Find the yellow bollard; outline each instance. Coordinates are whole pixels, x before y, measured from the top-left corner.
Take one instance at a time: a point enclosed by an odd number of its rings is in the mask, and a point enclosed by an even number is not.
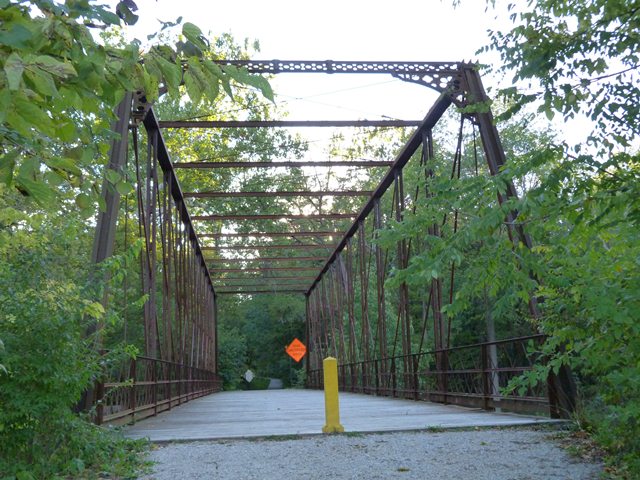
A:
[[[325,409],[326,423],[322,430],[325,433],[344,432],[344,428],[340,423],[339,409],[338,386],[337,359],[328,356],[323,362],[324,385],[325,399]]]

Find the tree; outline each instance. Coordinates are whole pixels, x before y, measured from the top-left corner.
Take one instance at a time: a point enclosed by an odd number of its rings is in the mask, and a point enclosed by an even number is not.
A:
[[[120,1],[113,12],[88,0],[60,2],[49,0],[18,2],[3,0],[0,4],[0,68],[0,181],[43,204],[51,202],[57,192],[73,191],[78,208],[92,212],[96,202],[100,202],[99,178],[103,173],[114,109],[127,92],[141,92],[146,101],[154,102],[163,91],[176,98],[182,95],[180,87],[184,83],[188,95],[197,105],[203,98],[216,99],[221,89],[232,98],[235,83],[252,85],[272,99],[272,91],[264,78],[234,67],[220,67],[213,63],[209,42],[196,25],[181,21],[163,23],[162,30],[181,27],[177,41],[154,44],[144,51],[140,41],[120,42],[97,40],[95,32],[117,28],[122,22],[132,24],[137,20],[135,3],[131,0]],[[107,178],[119,183],[121,172],[115,172]]]
[[[519,86],[541,87],[539,92],[523,95],[517,87],[509,87],[501,92],[517,99],[512,112],[531,102],[542,101],[538,109],[551,118],[558,112],[568,119],[579,113],[587,115],[595,124],[590,140],[601,153],[618,146],[626,147],[639,135],[640,111],[639,55],[640,35],[637,28],[640,21],[640,4],[637,0],[623,1],[597,0],[586,2],[559,2],[551,0],[530,0],[524,8],[512,2],[508,7],[513,28],[506,32],[490,31],[491,44],[480,51],[494,50],[499,53],[502,63],[498,70],[506,74],[514,75],[513,80]]]
[[[593,122],[593,130],[584,144],[572,145],[560,138],[536,153],[533,162],[546,168],[539,185],[528,191],[516,207],[535,243],[531,266],[543,282],[536,293],[544,298],[540,328],[550,336],[545,349],[552,361],[529,380],[535,382],[544,379],[549,368],[556,369],[562,364],[571,364],[581,384],[585,407],[582,420],[589,423],[596,437],[617,460],[623,460],[621,472],[632,477],[640,472],[639,435],[640,400],[638,393],[640,350],[637,313],[640,307],[640,287],[637,280],[637,267],[631,259],[638,256],[637,234],[640,218],[640,156],[637,152],[640,114],[639,49],[640,2],[597,0],[586,2],[558,2],[550,0],[530,0],[524,5],[513,2],[508,5],[511,29],[490,32],[491,44],[480,51],[496,51],[502,60],[496,72],[513,77],[513,83],[499,93],[514,102],[501,118],[506,118],[524,109],[534,109],[551,119],[559,113],[566,120],[583,114]]]
[[[16,1],[0,0],[0,338],[0,478],[89,478],[103,471],[117,477],[132,477],[141,461],[136,454],[142,445],[92,425],[88,420],[71,412],[80,395],[111,360],[93,350],[91,339],[84,338],[88,319],[102,319],[107,326],[104,333],[112,339],[122,330],[122,303],[113,302],[105,308],[94,300],[103,297],[105,285],[88,274],[96,269],[88,269],[92,224],[85,219],[94,214],[104,176],[123,193],[131,189],[123,179],[126,172],[104,171],[114,109],[126,92],[137,92],[141,101],[155,102],[163,91],[175,98],[190,97],[195,104],[225,95],[234,98],[237,85],[252,85],[269,98],[272,94],[266,80],[240,69],[216,66],[211,60],[217,56],[197,26],[179,20],[162,25],[175,41],[157,41],[144,50],[140,41],[124,42],[116,31],[121,22],[135,24],[135,3],[131,0],[120,1],[114,11],[86,0],[60,2],[52,0]],[[135,245],[96,268],[110,273],[110,293],[124,290],[120,283],[128,269],[135,270]],[[138,308],[134,294],[124,309]],[[123,346],[114,340],[109,346],[121,351]]]

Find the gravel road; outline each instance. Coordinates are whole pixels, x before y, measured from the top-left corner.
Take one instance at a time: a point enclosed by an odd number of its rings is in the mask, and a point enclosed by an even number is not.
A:
[[[155,463],[154,473],[144,478],[148,480],[221,479],[245,480],[252,479],[439,479],[459,478],[479,480],[596,479],[602,470],[601,465],[579,461],[565,452],[550,438],[550,432],[522,429],[390,433],[382,434],[350,434],[319,436],[289,439],[284,438],[180,443],[155,446],[149,458]]]

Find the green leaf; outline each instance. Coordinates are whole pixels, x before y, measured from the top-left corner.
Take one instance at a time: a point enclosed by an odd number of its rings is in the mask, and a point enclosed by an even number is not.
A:
[[[207,50],[207,41],[199,27],[189,22],[185,22],[187,23],[183,24],[182,33],[186,38],[198,48],[202,51]]]
[[[31,31],[24,26],[19,24],[14,24],[9,31],[0,31],[0,45],[11,47],[14,49],[22,49],[28,47],[28,41],[32,38],[33,34]],[[0,8],[6,8],[1,6],[0,6]]]
[[[19,89],[24,69],[24,65],[23,61],[19,55],[15,51],[9,56],[5,62],[4,70],[7,78],[9,89],[14,91]]]
[[[13,176],[17,158],[20,150],[16,149],[0,157],[0,181],[10,187],[13,182]]]
[[[202,63],[209,72],[211,74],[221,80],[225,77],[224,73],[220,66],[216,64],[212,61],[208,59],[204,59]]]
[[[196,45],[189,41],[184,42],[180,41],[176,43],[177,51],[183,54],[188,57],[202,57],[202,50],[197,47]]]
[[[548,119],[549,120],[553,120],[555,113],[552,109],[548,108],[546,108],[544,113]]]
[[[48,96],[56,96],[58,93],[53,77],[48,73],[39,69],[31,70],[27,69],[25,74],[28,79],[33,83],[37,91],[42,94]]]
[[[116,171],[111,169],[107,169],[105,173],[106,178],[108,182],[114,185],[116,185],[122,178],[121,174],[120,173]]]
[[[147,101],[154,102],[158,98],[159,92],[159,81],[157,77],[153,75],[151,75],[145,71],[143,76],[144,90]]]
[[[18,171],[18,176],[34,179],[39,171],[41,164],[40,158],[35,157],[27,157],[21,164]]]
[[[183,26],[182,31],[183,35],[192,42],[196,43],[200,36],[202,36],[202,32],[199,27],[194,24],[190,22],[186,22]]]
[[[57,170],[61,170],[66,172],[72,175],[79,176],[83,175],[75,160],[70,158],[56,157],[49,159],[45,159],[45,164],[52,169]]]
[[[58,172],[52,171],[47,171],[44,175],[45,180],[47,184],[53,187],[57,187],[65,183],[65,178],[61,176]]]
[[[84,193],[79,193],[76,197],[75,201],[78,207],[83,210],[87,210],[93,207],[93,202],[91,198],[88,194]]]
[[[187,92],[190,98],[194,104],[198,104],[201,100],[203,91],[200,83],[190,64],[190,68],[185,71],[184,76],[184,81]]]
[[[224,90],[227,94],[231,100],[234,100],[233,91],[230,84],[228,77],[225,76],[221,81]]]
[[[114,13],[104,9],[99,9],[97,13],[98,18],[103,22],[108,25],[120,25],[120,17]]]
[[[252,75],[247,78],[247,84],[257,88],[261,91],[262,95],[272,102],[274,102],[274,93],[268,81],[263,77],[259,75]]]
[[[155,58],[169,92],[172,96],[177,97],[178,93],[178,88],[182,80],[182,67],[166,59],[158,54]]]
[[[119,182],[115,184],[116,189],[120,195],[126,195],[133,191],[134,187],[128,182],[124,181]]]
[[[250,84],[251,80],[251,76],[246,69],[237,67],[233,65],[226,65],[223,69],[229,76],[239,83],[246,84]]]
[[[105,196],[99,195],[97,198],[99,211],[104,213],[107,209],[106,201],[104,197]]]
[[[188,60],[188,71],[192,74],[194,79],[198,82],[200,90],[211,100],[215,100],[219,92],[218,83],[218,79],[209,75],[207,70],[204,70],[198,58],[193,57]]]
[[[76,140],[78,136],[78,132],[75,124],[71,121],[66,122],[62,122],[56,125],[56,133],[59,138],[64,142],[72,142]]]
[[[69,63],[60,61],[48,55],[42,55],[37,57],[33,60],[32,64],[45,71],[55,76],[66,79],[73,76],[77,76],[77,73],[74,67]]]
[[[3,123],[5,121],[7,113],[10,107],[11,101],[11,92],[7,89],[2,89],[0,92],[0,123]]]
[[[55,201],[56,195],[53,189],[42,182],[33,180],[23,176],[19,175],[15,177],[15,185],[18,187],[35,201],[42,206],[49,205]]]
[[[138,9],[136,5],[131,2],[124,1],[120,1],[116,7],[116,12],[119,17],[128,25],[133,25],[138,22],[139,17],[132,12]]]
[[[86,305],[83,311],[83,314],[99,320],[99,319],[103,318],[106,312],[102,304],[98,302],[91,302]]]
[[[15,112],[18,115],[33,128],[42,132],[50,136],[55,136],[55,127],[51,118],[35,103],[30,101],[23,97],[19,97],[14,100]]]

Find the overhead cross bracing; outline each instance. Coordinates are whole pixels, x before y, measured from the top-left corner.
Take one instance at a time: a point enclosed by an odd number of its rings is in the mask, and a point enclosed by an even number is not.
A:
[[[223,169],[231,168],[238,169],[269,168],[292,168],[315,167],[353,167],[362,168],[389,167],[393,165],[393,162],[387,161],[376,161],[368,160],[364,161],[352,160],[342,161],[333,160],[329,161],[299,161],[247,162],[234,162],[230,161],[210,162],[206,161],[200,162],[181,162],[173,164],[175,169]]]
[[[322,211],[299,213],[292,213],[286,204],[282,213],[273,213],[274,205],[270,205],[270,213],[250,212],[201,213],[203,209],[215,208],[216,203],[198,207],[198,214],[190,216],[193,222],[213,222],[217,225],[228,225],[231,230],[203,234],[200,238],[215,240],[214,244],[208,243],[205,248],[223,255],[227,252],[258,251],[257,257],[248,259],[254,264],[262,258],[271,258],[271,264],[281,264],[280,269],[291,269],[289,255],[265,256],[259,252],[273,250],[285,252],[290,248],[292,252],[315,247],[296,240],[302,236],[294,223],[289,223],[290,237],[286,232],[274,231],[274,236],[269,238],[268,231],[256,238],[242,231],[242,226],[250,222],[279,222],[276,230],[281,230],[281,222],[318,222],[318,236],[327,235],[322,229],[329,221],[336,238],[342,238],[349,230],[349,224],[343,224],[344,220],[351,222],[357,217],[355,212]],[[447,89],[451,95],[458,91],[462,79],[461,64],[452,62],[428,62],[292,61],[235,61],[219,60],[218,64],[245,68],[251,73],[367,73],[391,75],[404,80],[427,84],[433,88],[443,91]],[[208,120],[161,120],[159,127],[165,129],[211,129],[315,127],[420,127],[425,121],[407,120],[292,120]],[[394,168],[394,162],[385,159],[371,160],[350,159],[346,160],[284,160],[267,162],[243,161],[178,161],[173,164],[176,169],[205,170],[264,168],[312,168],[317,169],[337,167],[372,168]],[[341,190],[332,189],[323,191],[306,191],[296,190],[272,192],[268,191],[190,191],[182,194],[193,210],[196,200],[261,199],[313,198],[317,199],[349,197],[354,198],[369,198],[375,193],[371,190]],[[290,240],[291,244],[275,243],[270,239],[279,237]],[[227,257],[231,263],[239,263],[237,259],[224,256],[215,261],[222,264]],[[307,232],[311,238],[314,232]],[[320,256],[306,256],[316,259]],[[320,268],[317,275],[323,275]],[[325,264],[332,260],[328,257]]]

